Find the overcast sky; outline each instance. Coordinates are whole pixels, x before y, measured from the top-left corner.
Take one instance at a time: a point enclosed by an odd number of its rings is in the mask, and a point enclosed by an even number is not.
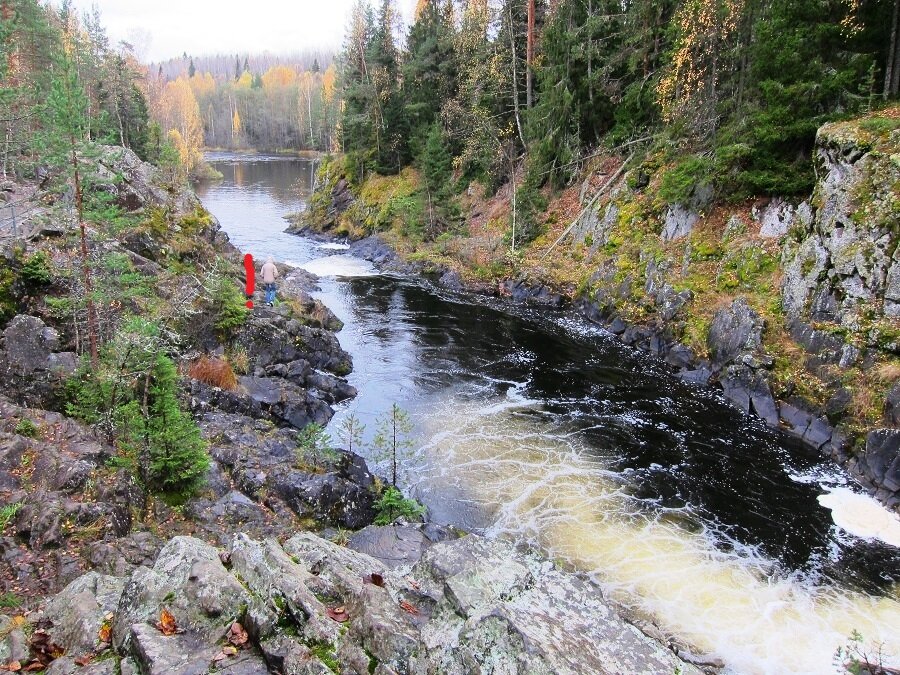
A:
[[[186,51],[189,55],[226,54],[240,52],[258,52],[287,53],[317,47],[335,47],[340,45],[354,0],[256,0],[237,2],[229,0],[74,0],[74,4],[80,11],[86,11],[96,4],[113,45],[124,39],[136,43],[138,54],[144,61],[158,61],[182,55]],[[397,5],[408,19],[412,13],[416,0],[397,0]]]

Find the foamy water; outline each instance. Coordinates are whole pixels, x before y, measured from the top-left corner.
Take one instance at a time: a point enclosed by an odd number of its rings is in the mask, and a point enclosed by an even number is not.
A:
[[[341,254],[327,256],[303,263],[301,267],[307,271],[321,277],[361,277],[374,276],[379,273],[370,262],[348,255]]]
[[[847,487],[833,489],[817,498],[820,504],[831,510],[834,523],[847,532],[866,540],[876,539],[895,547],[900,547],[900,518],[887,510],[872,497],[854,492]]]
[[[608,469],[607,463],[587,453],[576,433],[569,433],[549,416],[541,414],[539,403],[514,396],[487,406],[449,404],[427,412],[425,434],[429,439],[423,450],[424,476],[417,477],[423,496],[438,495],[459,501],[461,511],[478,511],[490,523],[486,533],[526,541],[596,577],[606,591],[619,602],[655,619],[660,626],[703,652],[723,658],[732,672],[759,674],[791,673],[816,674],[836,672],[833,655],[855,630],[860,632],[868,644],[882,643],[886,663],[900,664],[900,602],[896,587],[891,597],[877,597],[814,583],[798,575],[785,574],[775,561],[735,542],[723,548],[722,535],[701,525],[689,508],[679,510],[651,509],[629,494],[627,478]]]

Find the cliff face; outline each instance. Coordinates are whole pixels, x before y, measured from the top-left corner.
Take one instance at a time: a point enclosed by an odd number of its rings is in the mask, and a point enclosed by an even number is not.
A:
[[[900,318],[900,156],[900,129],[881,128],[874,120],[857,124],[841,123],[824,126],[818,133],[816,149],[818,181],[812,201],[815,217],[807,222],[799,221],[785,242],[783,257],[785,274],[783,287],[784,307],[789,318],[843,326],[851,333],[859,333],[871,348],[897,352],[896,336],[891,334],[890,320]]]

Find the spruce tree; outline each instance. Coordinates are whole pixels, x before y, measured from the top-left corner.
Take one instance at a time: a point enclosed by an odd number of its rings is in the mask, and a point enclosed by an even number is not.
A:
[[[201,437],[199,428],[192,418],[179,408],[177,396],[177,371],[173,362],[166,355],[159,355],[152,373],[148,399],[149,403],[146,424],[147,452],[144,470],[147,488],[152,492],[159,493],[176,503],[182,502],[194,494],[204,481],[210,462],[205,443]]]

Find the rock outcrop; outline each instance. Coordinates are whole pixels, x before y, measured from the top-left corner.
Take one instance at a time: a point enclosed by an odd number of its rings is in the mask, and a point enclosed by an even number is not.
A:
[[[353,673],[357,674],[470,673],[697,673],[701,672],[624,620],[606,603],[599,588],[586,577],[562,571],[550,562],[516,550],[509,544],[472,535],[434,543],[408,564],[392,568],[373,557],[335,545],[309,533],[298,534],[281,545],[275,539],[257,540],[238,533],[225,551],[190,537],[175,537],[164,546],[152,567],[140,567],[127,579],[91,573],[74,581],[50,602],[36,624],[63,653],[47,672],[89,675],[100,672],[138,672],[148,675],[200,673]]]

